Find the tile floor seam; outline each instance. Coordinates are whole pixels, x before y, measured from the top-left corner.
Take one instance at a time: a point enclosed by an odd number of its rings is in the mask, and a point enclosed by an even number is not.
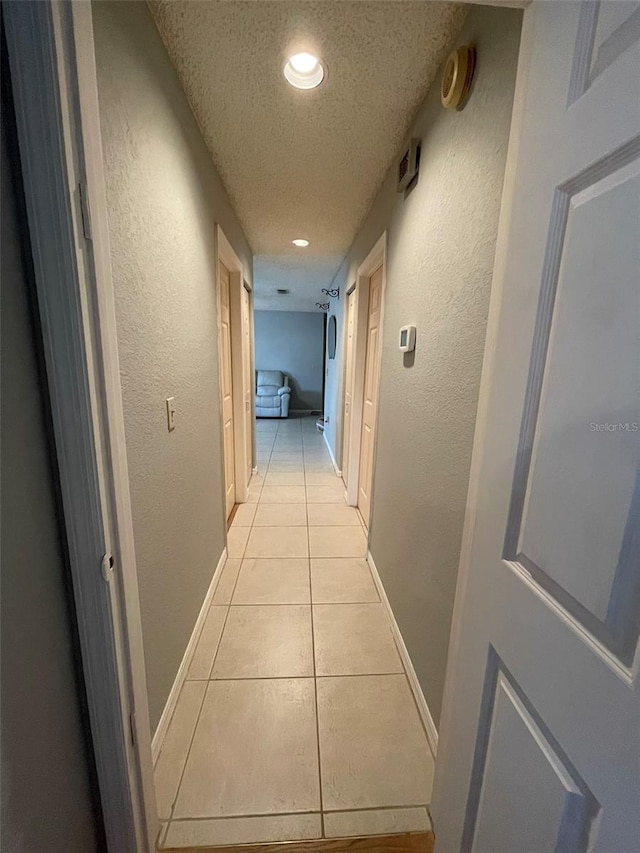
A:
[[[313,616],[313,593],[311,563],[311,553],[309,535],[309,504],[306,499],[307,528],[307,540],[309,552],[309,576],[310,598],[310,611],[312,642],[315,712],[316,730],[316,738],[318,765],[319,791],[320,801],[320,817],[322,838],[326,837],[325,829],[321,754],[320,743],[320,731],[318,702],[317,679],[317,668],[315,648],[315,632]],[[306,465],[303,461],[304,469],[305,493],[305,499],[308,498],[306,471]]]
[[[325,810],[329,814],[346,814],[354,812],[367,812],[390,811],[394,811],[398,809],[426,808],[428,804],[422,803],[409,803],[399,806],[395,805],[387,806],[360,806],[357,808],[343,808],[339,809],[331,808]]]
[[[207,681],[212,681],[211,677],[216,658],[218,654],[222,640],[223,635],[226,627],[230,611],[238,582],[239,577],[242,570],[242,563],[245,559],[241,557],[240,567],[235,579],[229,598],[229,602],[223,625],[218,641],[215,652],[212,659]]]
[[[212,672],[215,659],[217,655],[228,618],[230,609],[230,604],[226,606],[226,611],[221,631],[220,632],[216,646],[211,662],[208,675],[206,681],[209,681]],[[188,679],[188,678],[184,680],[197,680],[195,679]],[[236,581],[237,583],[237,576]]]
[[[180,775],[179,781],[176,790],[175,798],[172,803],[169,820],[168,819],[165,835],[168,835],[169,827],[173,819],[175,807],[178,799],[185,772],[189,759],[195,735],[201,716],[208,688],[208,683],[204,690],[195,724],[190,738],[186,756]]]
[[[245,677],[237,677],[229,676],[221,678],[192,678],[185,681],[194,682],[217,683],[221,682],[263,681],[289,679],[293,680],[314,678],[310,675],[297,675],[275,676],[253,675]],[[357,673],[338,673],[323,675],[318,675],[316,679],[323,679],[330,678],[334,679],[347,678],[366,678],[387,677],[391,675],[406,675],[403,671],[398,670],[394,671]],[[306,607],[308,605],[291,605],[294,606]]]
[[[258,818],[263,817],[282,817],[312,815],[320,814],[318,810],[305,810],[297,812],[286,811],[282,812],[263,812],[244,814],[238,814],[217,816],[195,817],[186,817],[176,818],[174,822],[189,822],[194,823],[206,821],[227,821]],[[396,809],[400,807],[384,807],[388,809]],[[416,806],[407,806],[407,808],[416,808]],[[364,811],[368,809],[358,809],[358,811]],[[337,813],[333,809],[331,813]],[[348,812],[354,810],[344,810]],[[379,809],[370,809],[374,811]]]

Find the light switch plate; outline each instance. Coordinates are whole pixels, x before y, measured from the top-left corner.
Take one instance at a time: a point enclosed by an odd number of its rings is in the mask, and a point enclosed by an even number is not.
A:
[[[173,431],[175,428],[176,413],[175,400],[174,396],[166,399],[167,423],[168,431]]]

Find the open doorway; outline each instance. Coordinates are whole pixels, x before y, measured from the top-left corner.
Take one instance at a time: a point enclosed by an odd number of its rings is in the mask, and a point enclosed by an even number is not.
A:
[[[245,280],[242,263],[219,225],[217,231],[217,299],[220,405],[223,443],[225,509],[227,521],[231,516],[235,506],[246,501],[253,467],[253,395],[252,380],[253,348],[250,287]]]
[[[377,415],[380,380],[382,333],[384,302],[386,247],[387,236],[385,231],[358,269],[356,286],[348,293],[346,329],[345,375],[343,410],[343,463],[346,473],[347,502],[358,509],[367,530],[370,522],[375,453]]]
[[[259,420],[279,419],[284,420],[292,416],[308,416],[323,409],[323,363],[325,314],[317,309],[304,311],[277,309],[263,299],[263,307],[255,311],[256,380],[257,384],[256,413]],[[286,298],[274,297],[273,303],[277,299],[286,304]]]

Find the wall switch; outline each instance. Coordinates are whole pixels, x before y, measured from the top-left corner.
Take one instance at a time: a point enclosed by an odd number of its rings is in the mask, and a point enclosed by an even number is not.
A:
[[[167,423],[168,431],[173,431],[175,428],[176,413],[175,398],[171,397],[166,399]]]

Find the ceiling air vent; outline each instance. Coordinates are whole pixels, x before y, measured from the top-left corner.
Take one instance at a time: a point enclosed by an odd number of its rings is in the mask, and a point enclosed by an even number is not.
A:
[[[277,294],[280,295],[285,296],[283,295],[287,295],[291,292],[287,289],[279,288],[277,288]]]
[[[397,191],[402,192],[407,188],[417,175],[419,166],[420,139],[411,139],[408,147],[404,152],[400,159],[398,166],[398,174]]]

